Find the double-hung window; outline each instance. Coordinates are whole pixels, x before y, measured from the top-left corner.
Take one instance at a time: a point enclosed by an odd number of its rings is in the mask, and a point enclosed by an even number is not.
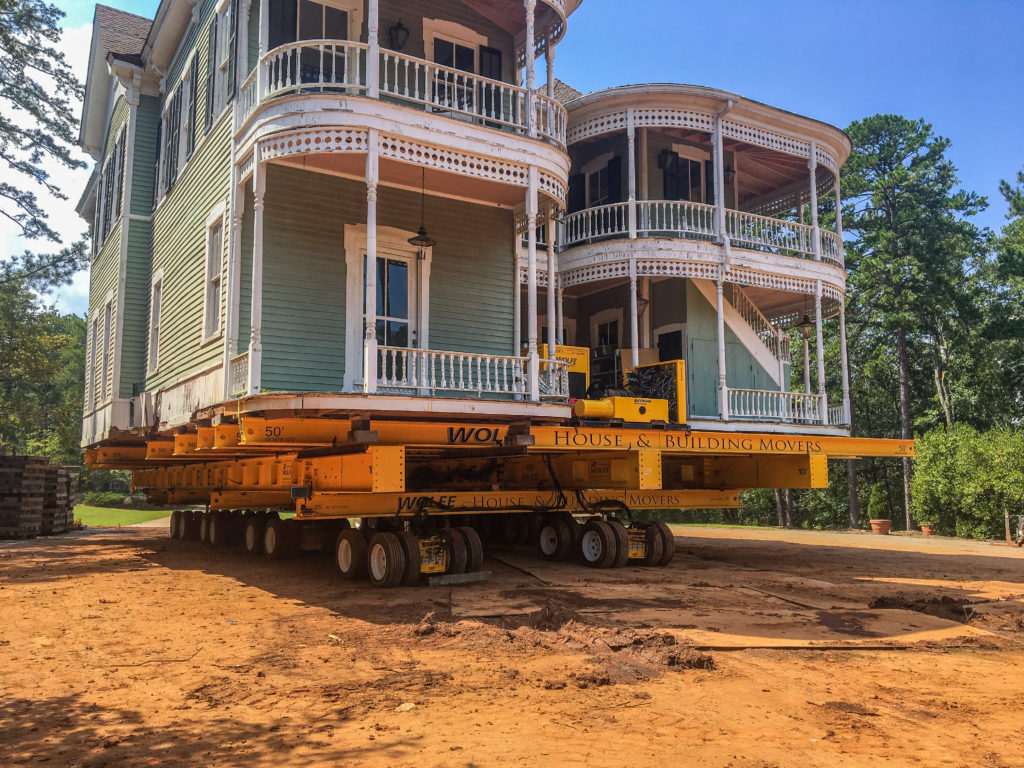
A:
[[[203,330],[203,339],[206,340],[216,336],[222,329],[222,279],[224,259],[224,233],[223,214],[221,213],[208,222],[206,244],[205,290]]]
[[[148,373],[156,372],[159,362],[159,333],[161,313],[162,291],[162,270],[157,273],[152,283],[150,305],[150,323],[148,359]]]
[[[105,400],[107,396],[108,385],[110,374],[110,348],[112,325],[112,301],[108,300],[104,308],[104,326],[102,342],[101,365],[101,377],[102,385],[100,391],[100,401]]]

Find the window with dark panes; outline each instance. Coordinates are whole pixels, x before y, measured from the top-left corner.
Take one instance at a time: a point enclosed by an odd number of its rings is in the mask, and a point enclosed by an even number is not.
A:
[[[186,159],[190,158],[194,151],[196,143],[197,124],[196,120],[198,112],[197,104],[198,96],[198,53],[193,53],[190,66],[190,73],[188,84],[189,105],[187,118],[188,122],[186,138]]]
[[[231,0],[226,19],[226,41],[224,54],[226,59],[224,82],[224,104],[230,103],[235,94],[236,78],[236,51],[238,16],[238,0]]]
[[[126,130],[123,127],[115,150],[117,162],[116,195],[116,215],[120,216],[122,212],[123,202],[123,194],[124,178]]]
[[[469,79],[454,72],[439,70],[435,75],[436,99],[438,103],[453,109],[470,110],[473,104],[473,84]],[[434,63],[447,68],[472,74],[476,71],[475,49],[441,38],[434,38]]]
[[[204,130],[208,133],[211,128],[217,111],[216,96],[217,52],[217,21],[215,18],[209,25],[207,33],[207,57]]]
[[[347,12],[343,10],[311,0],[299,0],[297,11],[297,27],[296,34],[298,40],[316,40],[343,41],[348,39],[349,21]],[[345,83],[346,49],[326,45],[322,48],[307,47],[302,49],[300,65],[300,81],[306,83]]]

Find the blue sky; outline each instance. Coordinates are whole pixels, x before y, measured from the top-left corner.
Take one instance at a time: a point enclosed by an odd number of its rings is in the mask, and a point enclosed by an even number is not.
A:
[[[568,33],[556,54],[556,75],[580,90],[590,91],[621,84],[670,81],[712,86],[844,127],[852,121],[876,113],[894,112],[931,122],[936,132],[952,140],[950,153],[965,188],[989,197],[990,208],[976,219],[980,225],[998,229],[1004,223],[1005,207],[997,192],[1000,178],[1012,178],[1024,165],[1024,67],[1020,59],[1020,33],[1024,26],[1024,0],[847,0],[841,3],[822,0],[630,0],[586,0],[570,20]],[[94,5],[83,0],[59,0],[68,30],[91,24]],[[106,0],[109,5],[152,18],[159,0]],[[84,60],[88,52],[70,49],[69,55]],[[80,300],[62,303],[80,312]]]

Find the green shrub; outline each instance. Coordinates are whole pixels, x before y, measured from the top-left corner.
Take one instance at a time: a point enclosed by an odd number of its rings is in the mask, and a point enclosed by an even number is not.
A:
[[[884,485],[881,483],[876,483],[872,487],[867,510],[869,519],[891,519],[891,513]]]
[[[120,507],[122,506],[127,494],[123,493],[103,491],[90,491],[83,494],[82,499],[82,503],[87,506],[104,507]]]
[[[1003,534],[1004,512],[1017,513],[1024,508],[1024,432],[1007,428],[997,428],[981,433],[966,424],[932,430],[917,440],[914,478],[912,482],[912,514],[918,522],[933,523],[939,533],[978,538],[998,537]]]

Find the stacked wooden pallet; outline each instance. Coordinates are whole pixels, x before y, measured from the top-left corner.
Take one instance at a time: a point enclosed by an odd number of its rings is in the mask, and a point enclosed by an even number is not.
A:
[[[42,531],[42,523],[48,461],[45,457],[7,456],[0,456],[0,537],[24,538],[39,535]]]
[[[77,494],[77,468],[69,467],[45,467],[46,476],[41,531],[45,535],[64,533],[70,530],[73,524],[73,509]]]

